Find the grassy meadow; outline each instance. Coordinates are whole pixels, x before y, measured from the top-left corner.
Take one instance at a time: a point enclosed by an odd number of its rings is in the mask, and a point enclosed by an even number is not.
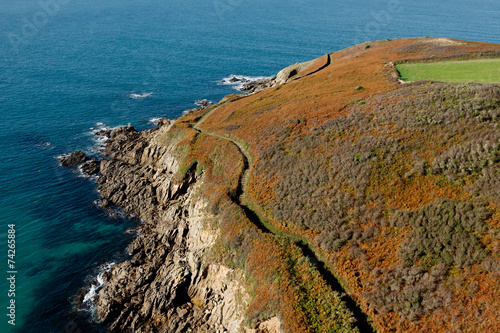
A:
[[[467,83],[471,82],[480,83],[500,83],[500,59],[481,59],[479,60],[453,61],[449,61],[426,63],[409,63],[397,65],[397,68],[403,81],[411,81],[428,80],[448,82],[459,83]]]

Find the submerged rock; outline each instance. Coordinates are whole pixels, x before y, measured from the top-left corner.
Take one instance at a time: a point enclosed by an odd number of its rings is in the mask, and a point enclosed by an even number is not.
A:
[[[243,78],[238,78],[233,76],[233,77],[229,79],[229,82],[232,83],[242,82],[246,82],[247,80]]]

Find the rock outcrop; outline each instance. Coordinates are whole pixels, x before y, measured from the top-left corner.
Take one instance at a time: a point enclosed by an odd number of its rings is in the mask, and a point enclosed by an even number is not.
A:
[[[245,333],[282,333],[281,323],[278,317],[273,317],[261,323],[254,329],[247,328],[245,329]]]
[[[271,77],[273,78],[268,78],[259,80],[251,81],[243,84],[241,90],[250,93],[256,93],[268,88],[270,88],[276,86],[276,77]]]
[[[195,175],[195,169],[188,170],[181,181],[173,182],[173,176],[179,168],[179,162],[174,156],[174,146],[159,145],[156,138],[168,130],[170,122],[165,122],[166,126],[153,130],[138,132],[132,127],[124,127],[105,133],[109,137],[104,153],[112,158],[101,162],[98,183],[104,206],[114,205],[122,207],[126,213],[140,217],[144,223],[139,228],[138,236],[129,247],[130,260],[115,266],[105,277],[105,285],[99,292],[96,299],[97,317],[109,326],[110,331],[161,332],[244,332],[243,323],[249,300],[249,296],[244,286],[245,278],[241,270],[229,268],[216,262],[208,262],[207,255],[218,237],[219,229],[211,229],[209,221],[212,216],[207,212],[206,204],[198,194],[203,175]]]
[[[280,71],[277,75],[275,82],[276,85],[279,85],[287,83],[294,79],[297,75],[299,73],[305,70],[311,66],[314,61],[315,60],[313,60],[302,63],[298,63],[289,66]]]
[[[91,176],[98,174],[100,171],[100,162],[93,158],[93,159],[82,164],[81,168],[82,172],[86,175]]]
[[[74,165],[83,163],[89,159],[85,154],[83,151],[79,150],[68,155],[63,155],[60,160],[61,165],[64,166],[72,166]]]

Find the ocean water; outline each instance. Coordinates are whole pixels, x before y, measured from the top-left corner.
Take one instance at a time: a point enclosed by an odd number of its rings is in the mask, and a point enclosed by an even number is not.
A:
[[[90,311],[74,311],[74,296],[106,267],[125,258],[125,248],[134,235],[125,232],[141,221],[125,218],[118,212],[111,214],[97,207],[98,193],[92,180],[81,176],[78,170],[59,166],[57,156],[80,149],[95,157],[99,143],[91,133],[100,128],[131,124],[139,129],[152,127],[151,119],[159,117],[176,118],[199,98],[217,101],[234,90],[232,86],[220,84],[220,80],[233,74],[249,76],[270,76],[292,63],[304,61],[368,40],[403,37],[436,36],[500,43],[500,2],[496,0],[467,1],[393,0],[358,1],[334,0],[247,1],[237,0],[109,0],[2,0],[0,7],[0,148],[3,156],[0,160],[0,332],[71,332],[104,331],[99,325],[91,323]],[[9,224],[15,224],[15,248],[14,267],[8,268]],[[9,324],[9,303],[15,299],[15,325]],[[15,275],[15,296],[9,293],[11,275]]]

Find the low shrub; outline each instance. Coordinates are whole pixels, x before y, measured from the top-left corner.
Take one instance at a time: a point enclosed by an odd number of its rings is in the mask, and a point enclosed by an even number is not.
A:
[[[492,215],[492,211],[481,202],[458,202],[447,199],[439,199],[427,205],[416,211],[398,211],[391,220],[391,225],[402,226],[410,226],[412,230],[400,247],[399,257],[406,266],[410,267],[416,264],[425,257],[428,259],[426,264],[443,264],[447,266],[469,267],[474,264],[481,262],[486,255],[486,249],[475,234],[484,234],[487,230],[487,225],[484,221]]]

